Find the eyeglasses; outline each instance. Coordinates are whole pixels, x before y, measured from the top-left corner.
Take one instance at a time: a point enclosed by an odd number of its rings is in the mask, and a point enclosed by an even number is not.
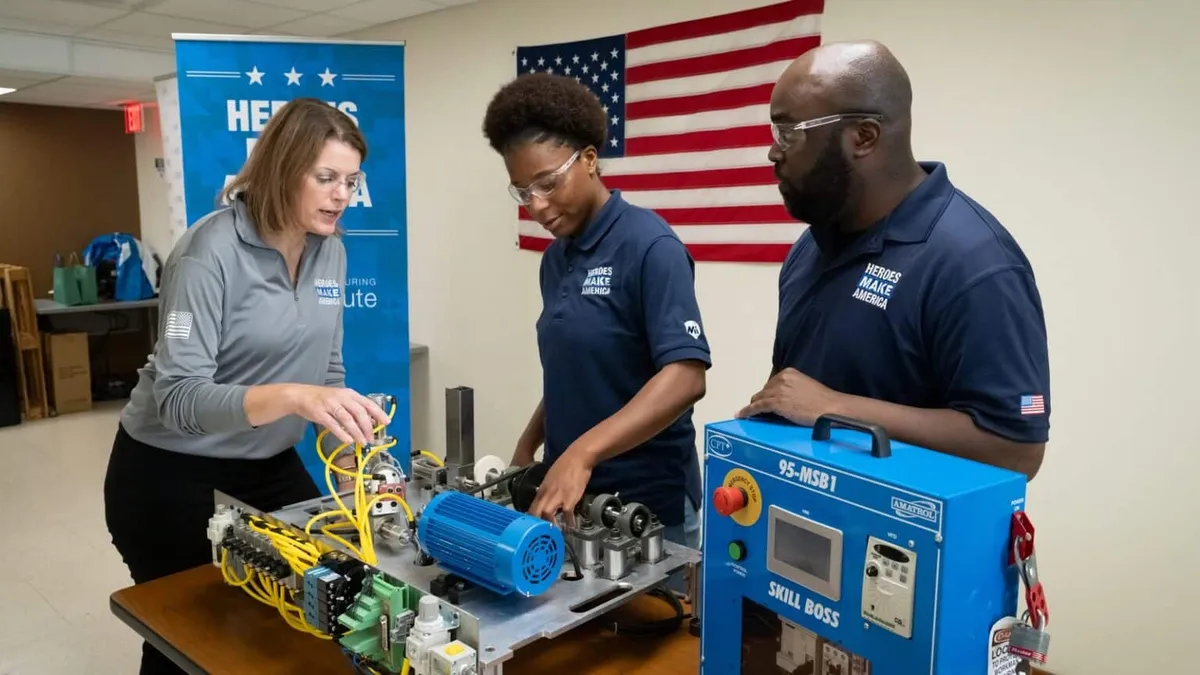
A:
[[[872,119],[878,121],[883,120],[883,115],[874,113],[840,113],[821,117],[797,123],[771,123],[773,141],[782,150],[787,150],[802,137],[798,132],[835,123],[847,119]]]
[[[534,196],[545,199],[561,184],[560,179],[580,156],[580,151],[576,151],[565,163],[552,172],[537,179],[527,187],[522,188],[509,184],[508,189],[509,193],[519,204],[524,206],[529,204]]]
[[[356,193],[366,178],[366,173],[361,171],[344,179],[339,175],[335,173],[321,172],[315,173],[313,177],[321,188],[327,191],[334,192],[340,183],[345,186],[350,194]]]

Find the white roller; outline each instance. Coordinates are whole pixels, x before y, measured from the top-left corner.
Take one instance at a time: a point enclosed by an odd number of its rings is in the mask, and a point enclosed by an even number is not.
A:
[[[477,459],[474,465],[474,479],[477,484],[482,484],[497,477],[504,471],[507,466],[507,462],[495,455],[486,455]]]

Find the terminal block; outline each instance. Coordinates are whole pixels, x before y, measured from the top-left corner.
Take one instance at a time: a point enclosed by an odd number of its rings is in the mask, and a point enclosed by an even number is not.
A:
[[[402,584],[393,584],[376,574],[367,577],[363,583],[362,590],[349,607],[337,620],[345,630],[339,641],[342,646],[354,653],[393,672],[400,672],[405,655],[405,643],[414,618],[413,609],[410,605],[410,593],[408,587]]]
[[[317,565],[306,572],[304,579],[303,607],[306,620],[310,625],[324,633],[336,636],[342,635],[347,629],[336,619],[346,612],[362,590],[365,573],[362,565],[342,552],[332,552],[321,556]]]

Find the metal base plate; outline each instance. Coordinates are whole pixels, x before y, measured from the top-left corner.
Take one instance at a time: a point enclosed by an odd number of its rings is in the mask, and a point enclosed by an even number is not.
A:
[[[553,638],[628,603],[640,594],[664,584],[672,574],[687,568],[698,569],[701,552],[664,540],[665,558],[656,564],[631,563],[631,572],[619,580],[611,581],[598,576],[599,569],[583,571],[583,578],[575,581],[561,579],[542,595],[531,598],[518,595],[499,596],[479,587],[466,593],[455,606],[463,615],[459,639],[477,649],[481,674],[500,674],[504,662],[510,660],[518,649],[542,638]],[[416,564],[417,550],[413,544],[399,548],[377,539],[377,569],[425,593],[430,593],[431,582],[447,572],[436,565],[422,566]],[[312,515],[336,507],[331,497],[294,504],[266,515],[301,531]],[[345,549],[315,532],[312,536],[337,549]],[[562,569],[563,575],[574,576],[574,568],[567,561]],[[218,503],[236,503],[218,493]],[[347,494],[343,498],[348,504],[353,495]]]

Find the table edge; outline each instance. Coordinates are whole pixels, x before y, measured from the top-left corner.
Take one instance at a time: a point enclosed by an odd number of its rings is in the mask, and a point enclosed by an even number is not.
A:
[[[192,675],[209,675],[208,671],[203,669],[140,619],[117,599],[118,592],[110,595],[109,604],[110,610],[114,616],[134,630],[139,635],[175,664]]]

